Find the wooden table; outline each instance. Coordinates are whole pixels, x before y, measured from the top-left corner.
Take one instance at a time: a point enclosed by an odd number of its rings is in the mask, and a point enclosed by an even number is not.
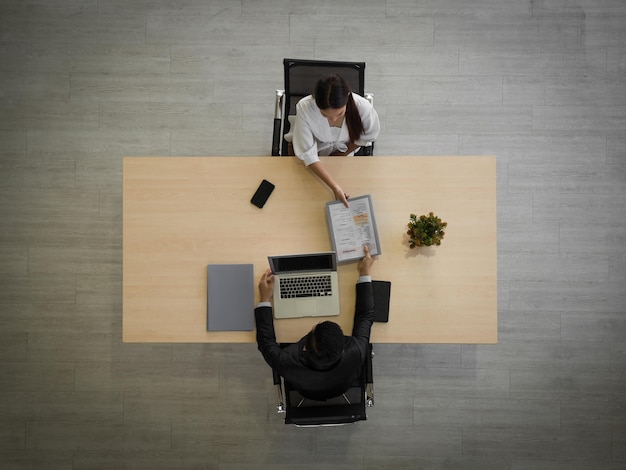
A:
[[[255,332],[206,332],[206,266],[211,263],[253,263],[256,283],[267,266],[267,255],[331,250],[324,205],[333,195],[296,158],[274,157],[125,157],[123,165],[123,341],[128,342],[255,342]],[[373,268],[373,278],[392,281],[389,323],[375,323],[372,333],[373,343],[496,343],[497,335],[496,157],[324,157],[323,162],[348,194],[372,194],[382,251]],[[410,213],[418,215],[432,211],[449,224],[440,247],[409,249],[405,232]],[[357,272],[355,263],[340,266],[341,316],[328,318],[338,322],[347,333],[351,330]],[[275,321],[278,341],[296,341],[321,319],[304,318]],[[277,185],[264,209],[257,209],[248,201],[263,177]]]

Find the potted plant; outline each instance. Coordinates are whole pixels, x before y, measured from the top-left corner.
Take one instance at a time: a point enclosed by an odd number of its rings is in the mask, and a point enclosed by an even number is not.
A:
[[[410,214],[410,220],[407,225],[408,228],[407,233],[409,237],[409,246],[411,249],[416,247],[436,245],[440,245],[445,233],[445,229],[447,226],[447,222],[444,222],[432,212],[427,215],[418,216],[414,214]]]

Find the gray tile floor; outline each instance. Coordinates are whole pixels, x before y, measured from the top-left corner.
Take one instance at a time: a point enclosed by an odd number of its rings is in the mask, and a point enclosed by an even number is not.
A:
[[[622,0],[386,0],[347,1],[229,0],[1,0],[0,15],[0,467],[4,469],[471,469],[543,470],[626,469],[626,63],[626,3]],[[283,425],[273,409],[270,374],[253,345],[121,344],[121,158],[125,155],[268,155],[270,148],[274,90],[282,86],[282,57],[367,61],[367,90],[374,93],[383,128],[377,147],[378,155],[438,155],[493,154],[498,155],[499,341],[498,345],[376,345],[377,404],[367,422],[341,429],[297,429]]]

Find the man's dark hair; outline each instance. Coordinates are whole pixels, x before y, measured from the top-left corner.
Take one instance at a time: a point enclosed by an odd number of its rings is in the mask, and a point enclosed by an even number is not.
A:
[[[329,363],[336,362],[341,356],[343,352],[344,342],[344,335],[340,326],[334,322],[328,321],[320,322],[307,336],[306,341],[306,349],[307,353],[313,355],[317,362]]]

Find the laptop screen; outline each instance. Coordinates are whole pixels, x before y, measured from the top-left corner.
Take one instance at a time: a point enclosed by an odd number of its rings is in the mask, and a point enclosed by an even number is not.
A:
[[[268,257],[271,269],[274,274],[313,271],[331,271],[336,269],[336,257],[334,252],[326,252],[324,253],[315,253],[292,255],[286,255],[272,256]]]

